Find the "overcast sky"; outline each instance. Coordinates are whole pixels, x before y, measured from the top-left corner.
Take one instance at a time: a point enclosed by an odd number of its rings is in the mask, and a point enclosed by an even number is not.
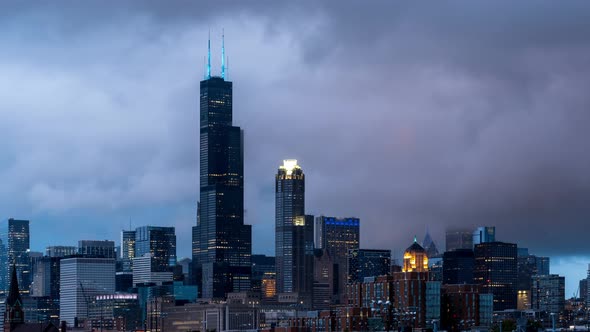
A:
[[[590,4],[586,1],[543,1],[445,2],[444,6],[430,2],[350,1],[278,3],[274,1],[205,3],[189,1],[98,2],[57,1],[0,3],[0,216],[31,219],[32,247],[38,251],[51,244],[74,244],[80,239],[120,239],[120,229],[148,224],[177,226],[179,256],[190,256],[190,228],[195,224],[198,187],[198,82],[203,79],[208,30],[212,35],[213,73],[219,73],[221,32],[225,28],[230,80],[234,81],[234,123],[245,130],[245,186],[246,222],[254,225],[253,252],[272,254],[274,233],[274,174],[284,158],[297,158],[306,175],[306,209],[309,214],[361,217],[361,247],[394,249],[398,258],[416,233],[421,239],[427,226],[439,248],[444,248],[444,230],[450,226],[496,225],[498,240],[516,242],[536,254],[552,256],[552,272],[567,274],[567,297],[573,294],[590,261],[590,155],[588,150],[590,135]]]

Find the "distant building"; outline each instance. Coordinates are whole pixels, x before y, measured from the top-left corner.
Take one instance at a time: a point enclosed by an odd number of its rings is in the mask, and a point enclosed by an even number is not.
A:
[[[46,247],[46,256],[53,257],[62,257],[69,256],[77,254],[78,250],[79,249],[75,246],[50,246]]]
[[[530,309],[530,300],[533,276],[538,275],[549,275],[549,257],[540,257],[528,254],[528,250],[525,252],[521,250],[517,260],[517,268],[518,272],[517,277],[518,303],[518,307],[522,310]]]
[[[365,277],[374,277],[389,274],[391,263],[391,250],[367,249],[351,249],[348,254],[348,282],[362,282]]]
[[[347,257],[349,250],[359,249],[360,231],[360,220],[354,217],[342,218],[319,216],[315,220],[315,248],[320,249],[326,249],[336,265],[338,266],[338,272],[336,275],[337,281],[334,285],[334,295],[343,295],[336,301],[345,302],[343,296],[345,292],[345,286],[347,282],[346,277],[348,270],[347,265],[348,257]]]
[[[78,243],[78,254],[85,256],[94,257],[112,258],[115,259],[117,258],[115,250],[115,245],[114,241],[106,240],[80,240]]]
[[[276,269],[277,293],[297,293],[300,297],[307,298],[310,303],[313,286],[313,216],[305,216],[305,179],[304,172],[295,160],[284,160],[283,165],[279,167],[275,180],[276,249]]]
[[[477,229],[473,232],[473,246],[483,243],[491,242],[495,242],[496,240],[495,231],[495,226],[482,226],[482,227],[475,228]]]
[[[475,246],[474,254],[475,260],[474,279],[476,283],[482,286],[482,293],[493,293],[494,311],[498,311],[517,308],[517,248],[516,244],[497,242],[485,242]]]
[[[122,264],[122,269],[124,272],[128,272],[132,271],[132,262],[135,257],[135,252],[136,230],[122,230],[121,233],[121,248],[120,257]]]
[[[262,281],[264,277],[270,275],[268,274],[276,275],[276,260],[274,256],[258,255],[251,255],[252,265],[252,279],[251,283],[253,291],[257,292],[261,292],[262,285]]]
[[[169,282],[173,281],[173,274],[172,270],[163,271],[158,267],[160,267],[154,257],[149,253],[142,255],[144,256],[133,258],[133,264],[134,268],[132,273],[133,277],[133,285],[134,287],[140,284],[146,284],[153,283],[160,286],[163,282]]]
[[[115,280],[115,258],[76,257],[62,259],[60,263],[60,319],[67,322],[68,325],[72,326],[76,320],[84,320],[88,318],[88,312],[91,300],[94,296],[103,295],[114,294],[116,285]]]
[[[150,226],[137,227],[135,233],[135,258],[143,257],[144,255],[149,253],[152,258],[152,271],[157,272],[163,272],[172,271],[172,269],[176,264],[177,260],[176,253],[176,236],[174,227]]]
[[[428,258],[426,252],[423,247],[418,244],[415,237],[413,244],[405,250],[403,259],[403,263],[402,272],[424,272],[428,271]]]
[[[587,301],[588,295],[588,278],[586,278],[579,281],[579,297],[581,301],[585,303]]]
[[[428,231],[428,229],[425,234],[425,237],[422,245],[427,254],[428,257],[431,258],[438,256],[439,254],[438,248],[437,248]]]
[[[562,312],[565,307],[565,277],[557,275],[535,275],[533,279],[531,291],[531,305],[534,310],[557,314]]]
[[[443,284],[473,284],[474,280],[473,276],[475,264],[474,252],[470,249],[456,249],[458,250],[448,251],[443,254]]]
[[[0,223],[0,294],[6,294],[9,288],[10,272],[9,266],[16,266],[18,282],[21,292],[28,293],[31,280],[29,256],[30,246],[29,220],[20,220],[11,218],[4,222]]]
[[[334,283],[337,282],[336,276],[337,270],[337,265],[335,265],[333,260],[326,249],[316,249],[314,252],[314,275],[313,298],[313,310],[324,310],[329,309],[331,304],[334,302],[334,297],[333,293]]]
[[[455,228],[451,228],[446,231],[446,251],[450,251],[458,249],[473,249],[473,229]]]

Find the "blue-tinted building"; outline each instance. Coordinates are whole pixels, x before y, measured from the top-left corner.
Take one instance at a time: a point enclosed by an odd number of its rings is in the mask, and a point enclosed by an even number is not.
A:
[[[176,264],[176,242],[175,227],[146,226],[138,227],[135,232],[135,246],[134,253],[136,258],[141,257],[148,253],[151,254],[152,260],[151,262],[152,266],[151,271],[156,272],[165,272],[172,271],[172,269]]]
[[[29,256],[30,246],[29,220],[20,220],[11,218],[0,223],[0,293],[6,294],[10,285],[9,279],[10,268],[13,264],[16,266],[18,282],[21,291],[28,292],[31,281],[31,276]]]

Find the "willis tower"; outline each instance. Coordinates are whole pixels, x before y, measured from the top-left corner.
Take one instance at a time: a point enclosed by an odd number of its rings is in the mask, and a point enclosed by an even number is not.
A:
[[[240,127],[232,125],[232,82],[226,80],[225,51],[222,36],[222,49],[221,76],[211,76],[211,57],[210,38],[208,42],[208,54],[207,71],[204,80],[200,82],[200,199],[197,220],[197,226],[193,228],[193,251],[194,273],[201,297],[211,299],[225,299],[229,292],[246,291],[250,289],[251,269],[251,225],[244,225],[243,133]]]

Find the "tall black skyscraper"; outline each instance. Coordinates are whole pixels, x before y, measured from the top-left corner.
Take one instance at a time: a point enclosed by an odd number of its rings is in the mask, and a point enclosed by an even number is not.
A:
[[[16,267],[18,280],[21,291],[28,292],[31,281],[29,256],[30,246],[29,220],[20,220],[11,218],[0,223],[0,292],[5,293],[10,288],[10,275],[11,271],[10,266],[15,265]]]
[[[209,59],[205,80],[200,82],[200,206],[198,223],[193,232],[193,259],[197,283],[203,298],[225,298],[228,292],[250,290],[251,266],[251,226],[244,224],[243,212],[244,208],[243,193],[244,189],[243,168],[243,131],[232,123],[232,82],[225,80],[224,49],[222,45],[222,70],[221,77],[211,76]]]
[[[280,166],[276,177],[276,207],[275,211],[277,287],[277,293],[297,293],[303,299],[311,300],[311,295],[313,288],[313,265],[314,261],[313,250],[313,216],[305,215],[305,180],[303,171],[297,164],[297,160],[285,160],[282,166]]]
[[[482,293],[493,293],[493,310],[497,311],[517,308],[517,244],[498,242],[485,242],[475,245],[474,254],[475,259],[474,278],[475,283],[482,285]]]

